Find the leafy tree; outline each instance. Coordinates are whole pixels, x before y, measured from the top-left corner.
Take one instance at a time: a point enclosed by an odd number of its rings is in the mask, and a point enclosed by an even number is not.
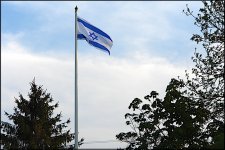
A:
[[[203,122],[207,119],[208,115],[208,111],[202,107],[203,103],[199,103],[192,100],[185,96],[187,92],[186,90],[182,90],[186,84],[181,80],[172,79],[166,90],[166,95],[163,100],[158,98],[158,92],[153,91],[148,95],[144,97],[145,102],[140,99],[136,98],[131,102],[128,108],[133,110],[135,113],[129,113],[125,114],[125,118],[127,119],[126,124],[131,126],[133,131],[126,133],[122,132],[117,135],[116,134],[116,138],[124,142],[129,143],[128,149],[148,149],[159,148],[180,149],[185,147],[188,148],[201,148],[207,146],[207,142],[204,137],[201,131],[203,127]]]
[[[70,130],[64,130],[70,122],[69,118],[66,122],[61,122],[62,113],[60,113],[53,117],[53,110],[58,107],[58,103],[51,105],[53,99],[49,93],[42,89],[42,86],[37,86],[34,79],[30,84],[31,86],[30,91],[28,94],[29,100],[25,99],[20,93],[19,98],[15,98],[15,100],[17,107],[14,107],[14,113],[12,114],[5,113],[9,119],[13,121],[14,124],[10,124],[6,122],[1,121],[1,138],[3,147],[7,149],[15,149],[19,148],[28,149],[41,149],[45,148],[50,149],[63,148],[67,142],[69,142],[75,137],[70,132]]]
[[[201,34],[194,34],[191,39],[192,40],[198,43],[202,43],[202,45],[206,53],[204,55],[196,52],[192,60],[196,63],[195,68],[192,69],[192,73],[196,76],[189,80],[189,76],[187,73],[188,81],[188,85],[192,93],[193,97],[204,102],[205,106],[211,111],[211,117],[216,119],[222,121],[224,117],[224,73],[224,1],[211,1],[209,2],[203,1],[204,7],[199,10],[201,12],[195,17],[188,7],[186,13],[186,14],[194,17],[196,25],[201,28]]]
[[[194,17],[195,21],[195,25],[199,26],[201,33],[199,34],[194,34],[191,39],[204,47],[205,53],[201,54],[196,51],[192,59],[195,64],[195,68],[192,69],[192,73],[195,77],[190,78],[188,73],[186,74],[187,78],[187,86],[189,89],[189,96],[198,101],[203,102],[205,108],[207,108],[210,112],[210,116],[206,123],[207,127],[205,132],[208,136],[208,138],[212,138],[211,144],[216,144],[218,140],[218,137],[224,138],[224,96],[225,98],[224,89],[224,77],[225,79],[224,70],[224,1],[209,1],[203,1],[204,7],[200,9],[198,14],[195,16],[191,10],[187,6],[186,15]]]

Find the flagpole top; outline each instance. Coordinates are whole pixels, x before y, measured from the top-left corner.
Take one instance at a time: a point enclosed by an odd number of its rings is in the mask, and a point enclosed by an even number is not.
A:
[[[76,5],[75,10],[76,13],[78,9],[78,8]]]

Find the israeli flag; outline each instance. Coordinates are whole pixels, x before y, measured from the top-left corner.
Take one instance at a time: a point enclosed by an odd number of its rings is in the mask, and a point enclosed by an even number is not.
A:
[[[93,46],[109,53],[110,56],[110,50],[113,44],[113,42],[109,35],[108,35],[104,32],[96,27],[92,25],[83,19],[82,19],[79,17],[77,17],[77,23],[78,31],[77,35],[78,39],[85,39],[89,44]]]

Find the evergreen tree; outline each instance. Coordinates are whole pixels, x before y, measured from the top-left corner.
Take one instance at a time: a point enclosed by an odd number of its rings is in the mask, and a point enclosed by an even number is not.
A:
[[[70,132],[70,130],[64,130],[70,122],[69,118],[66,122],[61,122],[62,113],[60,113],[55,116],[53,114],[53,110],[58,107],[58,103],[51,105],[53,99],[49,93],[42,89],[42,86],[37,86],[34,79],[30,84],[31,86],[30,91],[28,94],[29,99],[28,100],[23,97],[22,94],[19,94],[19,98],[15,98],[15,100],[17,107],[14,107],[14,113],[12,114],[5,113],[9,119],[13,121],[14,124],[10,124],[6,122],[1,121],[1,138],[3,147],[7,149],[16,149],[20,148],[27,149],[50,149],[63,148],[67,142],[70,142],[74,137]]]

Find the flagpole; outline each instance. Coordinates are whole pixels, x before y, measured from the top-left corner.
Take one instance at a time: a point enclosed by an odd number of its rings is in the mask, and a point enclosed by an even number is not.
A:
[[[75,10],[75,149],[78,149],[78,81],[77,83],[78,79],[77,81],[78,77],[77,66],[78,62],[77,51],[77,12],[78,8],[76,5]]]

